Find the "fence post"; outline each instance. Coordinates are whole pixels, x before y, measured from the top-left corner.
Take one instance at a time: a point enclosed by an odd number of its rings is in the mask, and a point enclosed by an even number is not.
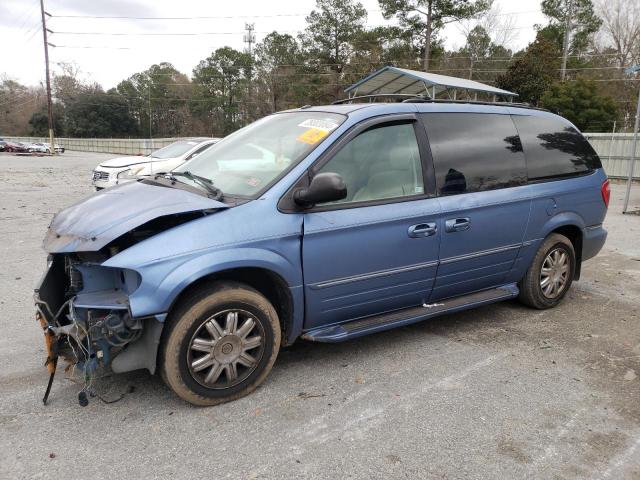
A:
[[[612,154],[612,149],[616,127],[616,121],[614,120],[610,139],[608,155],[608,161],[611,162]]]
[[[631,186],[633,180],[634,166],[635,162],[636,152],[638,137],[638,133],[640,118],[640,89],[638,95],[638,99],[635,122],[634,129],[633,141],[630,160],[629,173],[625,197],[623,210],[623,214],[627,212]]]

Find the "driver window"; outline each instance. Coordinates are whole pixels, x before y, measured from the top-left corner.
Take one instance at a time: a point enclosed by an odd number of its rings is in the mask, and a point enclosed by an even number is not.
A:
[[[423,175],[418,145],[412,122],[378,126],[365,131],[352,140],[316,173],[331,172],[340,174],[347,186],[347,198],[333,203],[338,204],[415,196],[424,193]]]

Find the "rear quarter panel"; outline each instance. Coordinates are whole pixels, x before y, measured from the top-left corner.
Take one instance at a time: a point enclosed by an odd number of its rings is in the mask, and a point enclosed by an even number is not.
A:
[[[511,282],[520,280],[531,263],[540,245],[549,234],[560,227],[571,225],[580,228],[584,237],[588,227],[602,225],[607,209],[603,201],[600,188],[607,177],[602,168],[598,169],[590,174],[584,176],[547,181],[534,184],[528,186],[532,199],[532,208],[524,239],[522,250],[510,275]]]

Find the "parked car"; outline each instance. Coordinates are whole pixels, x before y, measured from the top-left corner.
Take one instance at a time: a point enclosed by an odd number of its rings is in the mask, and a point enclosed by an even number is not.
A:
[[[26,147],[23,143],[19,142],[11,141],[7,141],[4,147],[4,151],[9,152],[19,153],[23,153],[27,151]]]
[[[59,145],[60,144],[55,143],[54,146],[54,151],[57,153],[64,153],[65,149],[64,147]],[[51,153],[51,147],[50,143],[46,142],[44,143],[43,143],[50,153]]]
[[[2,139],[0,139],[0,151],[4,151],[5,149],[5,145],[6,147],[7,142]]]
[[[26,148],[29,153],[51,153],[51,149],[49,143],[37,142],[36,143],[26,144]]]
[[[105,161],[94,169],[92,177],[92,185],[97,190],[128,182],[134,181],[142,176],[168,172],[190,159],[194,158],[209,148],[220,140],[219,138],[191,138],[175,142],[146,156],[130,156],[120,157]]]
[[[144,368],[160,372],[167,385],[183,399],[197,405],[212,405],[244,396],[262,383],[274,364],[280,348],[300,338],[318,342],[336,342],[515,297],[532,308],[545,309],[558,305],[581,272],[582,263],[599,253],[608,234],[602,227],[609,201],[609,183],[596,152],[572,124],[555,114],[522,106],[419,102],[377,103],[309,107],[271,115],[235,133],[166,175],[157,175],[100,192],[60,212],[51,223],[44,242],[50,265],[37,290],[38,314],[52,344],[49,356],[65,355],[85,377],[106,364],[116,373]]]

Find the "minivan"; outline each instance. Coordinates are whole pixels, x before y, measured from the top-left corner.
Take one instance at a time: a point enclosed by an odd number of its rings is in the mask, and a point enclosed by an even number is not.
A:
[[[597,154],[577,129],[561,116],[522,105],[429,101],[418,98],[392,103],[351,103],[295,109],[270,115],[232,134],[173,171],[100,191],[55,215],[44,240],[49,264],[35,295],[38,318],[45,332],[51,383],[59,355],[71,362],[87,382],[106,367],[116,373],[140,369],[159,373],[173,392],[194,405],[212,405],[244,396],[262,383],[274,364],[280,348],[300,339],[318,342],[339,342],[486,304],[516,298],[533,309],[556,307],[580,275],[582,262],[595,256],[605,243],[604,220],[609,200],[609,184]]]

